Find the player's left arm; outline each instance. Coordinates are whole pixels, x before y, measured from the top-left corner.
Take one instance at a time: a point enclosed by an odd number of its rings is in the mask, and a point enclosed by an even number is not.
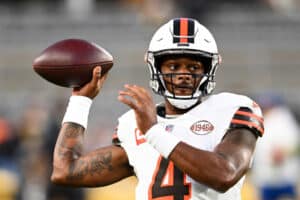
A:
[[[229,130],[221,142],[216,147],[213,152],[197,149],[185,143],[181,142],[176,146],[168,158],[173,161],[176,166],[195,180],[216,190],[222,192],[226,192],[231,187],[239,181],[242,176],[246,173],[249,168],[256,142],[257,136],[248,129],[246,128],[235,128]]]
[[[224,192],[237,183],[250,167],[256,143],[257,137],[262,136],[264,131],[262,114],[260,108],[256,103],[249,101],[248,106],[242,107],[236,110],[231,120],[229,129],[228,130],[223,137],[222,141],[216,146],[213,152],[205,151],[198,149],[196,149],[184,143],[180,142],[173,150],[169,157],[175,164],[178,167],[194,179],[219,191]]]
[[[235,113],[229,129],[221,141],[212,152],[195,148],[183,142],[177,143],[178,139],[169,137],[167,138],[161,136],[165,135],[159,133],[164,131],[157,124],[156,112],[154,103],[149,93],[144,88],[134,85],[125,85],[125,89],[119,92],[119,101],[131,107],[135,112],[137,125],[141,132],[145,134],[150,128],[155,127],[152,132],[155,134],[150,134],[147,141],[163,155],[168,157],[169,160],[173,161],[176,166],[195,180],[212,188],[218,191],[223,192],[227,191],[232,186],[239,181],[242,176],[246,173],[250,165],[257,138],[257,131],[261,126],[260,118],[255,116],[250,110],[242,108]],[[255,125],[256,128],[249,128],[249,125]],[[167,145],[169,141],[171,145]]]

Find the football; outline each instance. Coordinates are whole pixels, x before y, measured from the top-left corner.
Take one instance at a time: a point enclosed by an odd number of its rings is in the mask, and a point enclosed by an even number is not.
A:
[[[112,68],[113,64],[113,58],[111,54],[106,50],[100,46],[92,42],[86,40],[80,39],[68,39],[59,41],[51,45],[41,52],[40,55],[35,58],[32,65],[35,72],[48,81],[55,84],[60,86],[73,88],[80,87],[89,82],[92,78],[92,72],[94,67],[98,66],[102,67],[101,75],[105,74]]]

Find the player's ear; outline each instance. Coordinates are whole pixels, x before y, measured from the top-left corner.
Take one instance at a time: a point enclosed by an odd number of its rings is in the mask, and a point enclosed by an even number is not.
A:
[[[147,63],[148,56],[147,51],[144,55],[144,62]]]
[[[222,61],[222,57],[219,53],[218,58],[219,65],[221,65]]]

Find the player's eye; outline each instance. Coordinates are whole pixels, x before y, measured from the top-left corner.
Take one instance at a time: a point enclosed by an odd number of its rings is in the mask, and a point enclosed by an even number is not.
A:
[[[175,64],[171,64],[167,67],[169,67],[169,70],[173,71],[177,69],[177,66]]]
[[[190,65],[189,68],[190,71],[195,71],[199,69],[199,66],[195,65]]]
[[[192,64],[188,66],[188,69],[193,72],[197,71],[198,72],[205,70],[204,69],[202,65],[194,64]]]

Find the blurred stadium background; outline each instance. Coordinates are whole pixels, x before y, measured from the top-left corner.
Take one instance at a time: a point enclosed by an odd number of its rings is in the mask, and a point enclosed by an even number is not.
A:
[[[196,18],[210,29],[217,41],[219,50],[223,57],[223,63],[217,74],[217,92],[228,91],[254,96],[267,92],[277,93],[282,97],[299,121],[300,101],[299,87],[300,83],[300,0],[187,0],[183,1],[177,0],[59,0],[0,0],[0,7],[0,139],[0,188],[0,200],[20,199],[25,200],[63,200],[71,199],[75,200],[114,199],[133,199],[133,187],[135,179],[126,180],[116,187],[86,190],[55,187],[49,183],[49,174],[51,170],[51,155],[61,119],[71,91],[48,83],[33,72],[31,64],[34,58],[45,48],[56,41],[68,38],[82,38],[96,42],[111,52],[114,57],[115,64],[101,93],[94,102],[90,117],[87,139],[88,150],[109,144],[118,116],[128,109],[117,101],[117,93],[124,83],[132,83],[148,86],[148,69],[144,61],[144,54],[154,31],[163,23],[174,17],[184,16]],[[251,191],[245,198],[259,199],[259,197],[248,197],[255,194],[255,185],[252,184]],[[105,131],[99,135],[100,129]],[[161,100],[155,96],[156,101]]]

